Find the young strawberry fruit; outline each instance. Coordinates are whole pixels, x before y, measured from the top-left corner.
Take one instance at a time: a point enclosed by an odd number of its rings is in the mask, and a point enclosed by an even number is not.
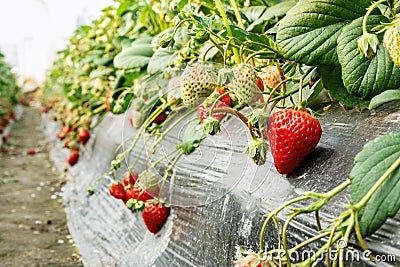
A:
[[[245,65],[241,64],[233,69],[234,78],[232,83],[231,88],[237,97],[240,105],[246,105],[250,103],[254,96],[257,88],[258,77],[255,71],[251,68]]]
[[[90,132],[86,129],[82,129],[79,133],[78,135],[80,143],[84,145],[86,144],[90,137]]]
[[[138,174],[136,173],[132,173],[126,172],[123,179],[123,182],[125,186],[134,185],[136,181],[138,178]]]
[[[169,207],[168,207],[164,204],[157,203],[147,202],[144,209],[142,213],[142,217],[146,226],[150,232],[155,234],[156,233],[161,229],[167,218],[169,214]]]
[[[311,115],[303,111],[299,111],[291,109],[286,109],[272,114],[269,120],[266,132],[270,145],[270,149],[274,159],[275,166],[278,172],[282,174],[289,174],[299,167],[304,158],[311,152],[314,150],[320,139],[322,131],[318,120],[313,118]]]
[[[388,28],[387,29],[384,34],[383,40],[383,44],[386,49],[387,49],[389,53],[391,58],[397,67],[400,67],[400,21],[399,19],[396,23]]]
[[[188,107],[192,107],[197,105],[213,92],[217,85],[218,77],[214,72],[206,70],[206,68],[200,64],[197,66],[187,66],[181,77],[182,84],[181,87],[183,104]]]
[[[71,149],[73,150],[70,150],[70,154],[68,160],[67,160],[69,165],[72,166],[73,166],[78,162],[79,158],[79,151],[75,149]]]
[[[281,74],[277,66],[270,66],[265,68],[264,68],[260,74],[259,72],[259,77],[261,78],[263,86],[263,88],[267,89],[268,88],[272,90],[273,89],[281,82],[282,82],[282,79]],[[280,91],[280,88],[278,88],[278,91]]]
[[[126,194],[125,189],[122,183],[117,181],[113,183],[112,183],[110,187],[109,188],[109,193],[114,197],[118,199],[120,199],[124,200]]]

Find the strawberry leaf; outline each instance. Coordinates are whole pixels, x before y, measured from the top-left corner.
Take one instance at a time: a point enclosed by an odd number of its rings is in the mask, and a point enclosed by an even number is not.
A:
[[[332,65],[339,65],[336,51],[337,39],[341,32],[344,26],[353,20],[363,16],[366,12],[366,8],[370,5],[370,1],[358,0],[354,1],[346,0],[311,0],[307,1],[301,1],[295,6],[289,10],[286,16],[280,22],[277,33],[277,44],[285,58],[298,62],[313,65],[321,64]]]
[[[358,53],[358,44],[357,40],[362,36],[362,24],[363,18],[359,18],[343,28],[343,30],[338,39],[338,56],[340,64],[342,67],[342,78],[347,91],[352,95],[356,95],[368,100],[382,92],[389,89],[400,89],[400,68],[397,68],[390,58],[388,51],[384,48],[382,43],[380,44],[376,56],[370,60]],[[368,16],[367,25],[367,29],[370,30],[375,26],[387,21],[387,17],[376,15]],[[377,35],[380,42],[382,39],[383,33]]]
[[[151,58],[147,68],[147,72],[150,74],[155,74],[162,71],[166,68],[167,68],[169,63],[172,63],[176,55],[174,55],[174,51],[170,49],[164,48],[160,48],[155,52]]]
[[[358,203],[369,191],[379,179],[400,156],[400,133],[378,137],[365,145],[363,149],[355,158],[355,165],[350,174],[351,183],[350,192],[352,205]],[[400,208],[400,168],[397,168],[374,194],[365,206],[360,210],[358,218],[360,229],[362,236],[368,236],[375,232],[389,217],[394,217]]]
[[[398,100],[400,100],[400,90],[388,90],[372,98],[370,103],[369,108],[370,110],[374,109],[383,104],[387,102]]]
[[[138,44],[126,49],[125,49],[117,55],[114,59],[114,63],[115,67],[120,68],[128,69],[135,68],[140,68],[145,67],[149,63],[150,59],[153,54],[153,50],[150,44]]]
[[[322,77],[323,84],[329,91],[330,96],[334,99],[338,101],[345,106],[349,108],[354,108],[365,109],[368,107],[369,101],[365,101],[358,97],[349,94],[346,89],[341,78],[341,70],[340,66],[318,66],[318,71]]]
[[[200,119],[196,118],[191,121],[186,127],[184,131],[182,139],[182,143],[178,145],[181,149],[182,153],[186,155],[192,153],[199,145],[202,140],[206,137],[205,133],[201,130],[202,126]]]

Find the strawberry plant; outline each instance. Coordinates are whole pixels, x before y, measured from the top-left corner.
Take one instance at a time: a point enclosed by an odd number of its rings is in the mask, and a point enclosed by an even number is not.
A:
[[[195,1],[119,1],[117,5],[105,9],[101,18],[90,26],[84,26],[78,29],[48,75],[44,86],[52,95],[45,94],[44,105],[52,103],[56,118],[63,126],[57,137],[64,139],[77,162],[79,142],[84,145],[90,137],[90,132],[108,111],[116,115],[128,112],[130,124],[136,129],[136,135],[123,141],[116,150],[107,175],[117,181],[110,193],[125,202],[127,207],[133,211],[141,211],[145,223],[151,232],[159,232],[169,213],[169,208],[163,204],[168,194],[165,185],[174,174],[174,167],[183,155],[190,156],[209,135],[218,135],[226,122],[234,117],[242,122],[250,137],[244,150],[256,165],[265,165],[268,153],[272,154],[276,171],[282,174],[294,173],[318,144],[323,131],[317,118],[338,102],[344,109],[373,110],[387,102],[400,100],[399,35],[399,1],[388,0],[368,1],[327,0],[289,1]],[[387,218],[395,215],[400,208],[394,191],[398,169],[398,134],[381,137],[368,144],[358,156],[349,180],[326,193],[308,192],[269,214],[260,235],[260,253],[248,255],[245,260],[237,262],[237,266],[274,266],[277,262],[291,266],[290,258],[276,255],[288,255],[318,240],[325,240],[317,255],[325,253],[340,239],[347,241],[353,233],[363,249],[367,249],[363,238],[377,230]],[[321,230],[319,235],[290,248],[287,239],[287,230],[291,221],[299,215],[318,211],[346,187],[350,187],[351,205],[330,225]],[[278,229],[280,242],[277,248],[266,251],[264,244],[265,228],[271,220],[277,223],[278,213],[288,209],[292,210],[283,227]],[[162,145],[176,128],[184,124],[177,146],[165,151]],[[129,174],[124,177],[124,185],[116,177],[116,171],[123,167],[123,162],[127,164]],[[303,208],[293,208],[292,204],[308,200],[316,202]],[[317,259],[311,258],[304,262],[292,264],[311,266]],[[343,265],[343,259],[339,250],[336,264]],[[396,203],[392,206],[384,200],[390,197]],[[373,168],[373,174],[362,172]],[[268,256],[273,256],[271,261],[264,260]]]

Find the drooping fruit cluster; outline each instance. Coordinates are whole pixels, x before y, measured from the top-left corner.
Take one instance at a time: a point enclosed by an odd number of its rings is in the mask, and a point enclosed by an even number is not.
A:
[[[319,141],[322,134],[322,130],[318,120],[313,118],[310,114],[304,111],[289,109],[285,109],[272,114],[270,117],[266,131],[267,137],[269,141],[270,149],[274,159],[275,166],[278,172],[282,174],[287,174],[291,173],[298,168],[306,156],[313,151]]]
[[[157,199],[153,198],[153,197],[149,190],[145,190],[138,185],[137,182],[140,179],[138,174],[132,173],[127,172],[123,179],[123,183],[118,181],[114,182],[110,185],[109,190],[110,195],[117,199],[121,200],[125,203],[126,207],[135,212],[137,211],[142,212],[142,217],[145,224],[147,228],[150,232],[155,234],[161,229],[168,217],[170,209],[169,206]]]

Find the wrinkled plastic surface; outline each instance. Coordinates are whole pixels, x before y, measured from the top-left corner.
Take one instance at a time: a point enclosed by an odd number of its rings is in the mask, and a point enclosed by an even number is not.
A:
[[[70,231],[86,266],[231,266],[239,254],[239,246],[258,251],[258,237],[263,221],[263,215],[304,191],[326,192],[346,179],[353,165],[353,160],[364,144],[380,135],[400,132],[400,106],[395,102],[380,108],[374,115],[367,112],[345,111],[338,107],[329,110],[320,120],[323,130],[321,141],[314,152],[308,156],[300,169],[288,176],[279,175],[274,168],[269,152],[266,164],[257,168],[244,152],[249,137],[238,120],[232,119],[225,123],[223,132],[217,136],[204,140],[196,152],[181,159],[174,170],[173,180],[168,181],[163,197],[174,205],[171,210],[171,214],[161,231],[155,235],[148,232],[139,214],[134,214],[124,206],[123,202],[111,197],[107,191],[112,178],[107,176],[96,183],[96,179],[108,172],[114,151],[123,139],[136,135],[125,116],[108,115],[95,130],[81,154],[80,162],[70,170],[71,180],[67,183],[64,198]],[[377,255],[396,255],[396,262],[379,262],[379,266],[400,266],[400,218],[399,213],[395,218],[389,219],[377,233],[366,239],[368,247]],[[313,215],[298,217],[289,229],[288,239],[291,245],[298,244],[306,238],[317,234]],[[344,191],[330,202],[321,212],[321,218],[335,218],[344,210],[343,203],[349,203],[348,191]],[[166,137],[162,147],[167,152],[175,146],[180,134],[178,130]],[[53,141],[58,125],[44,118],[45,130]],[[52,155],[60,169],[64,163],[61,159],[68,154],[57,146]],[[272,224],[267,229],[265,241],[272,246],[277,239]],[[360,259],[349,262],[345,266],[374,266],[360,254]],[[88,196],[86,189],[93,186],[97,189],[93,196]],[[146,162],[142,157],[139,162],[142,171]],[[122,179],[124,169],[117,173],[117,179]],[[322,221],[323,227],[328,222]]]

